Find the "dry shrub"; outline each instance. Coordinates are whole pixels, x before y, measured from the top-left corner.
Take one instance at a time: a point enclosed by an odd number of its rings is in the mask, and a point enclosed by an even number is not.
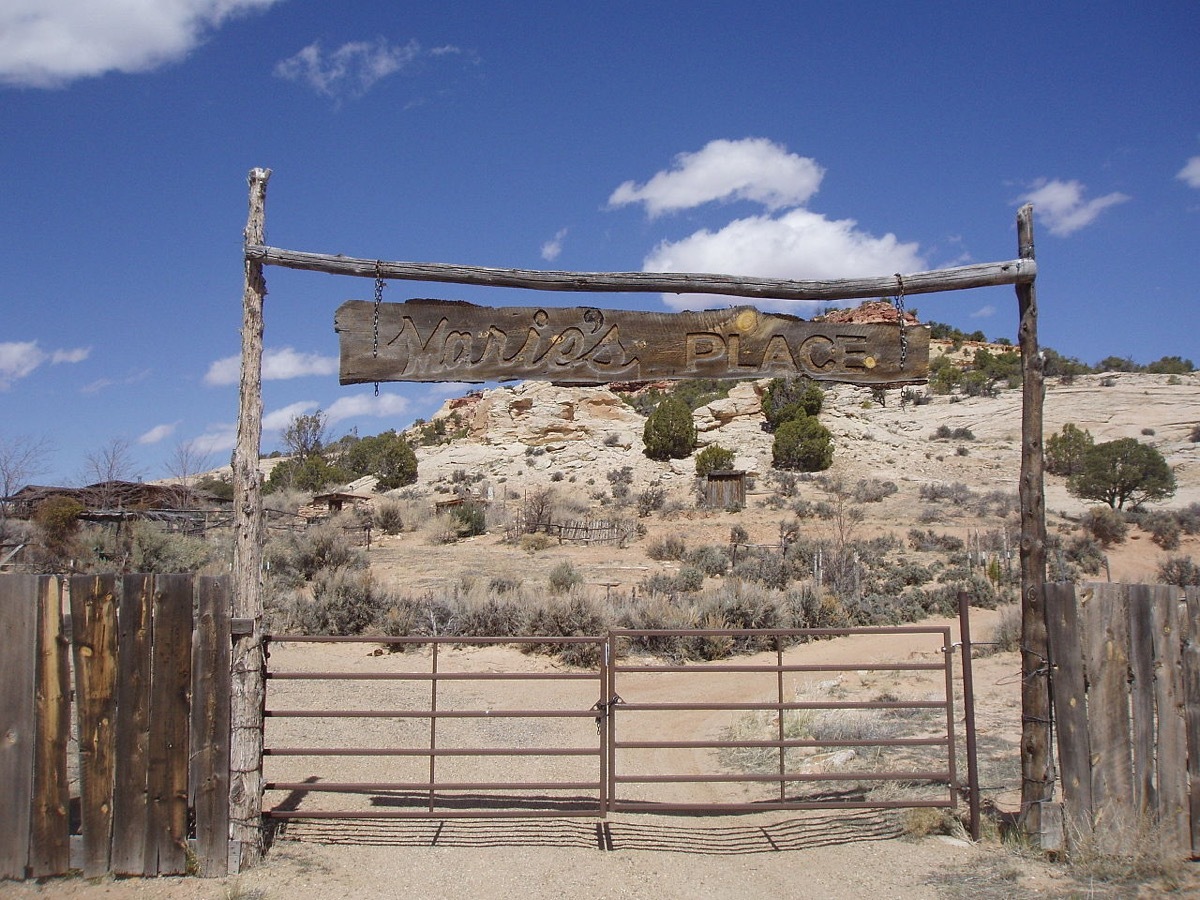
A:
[[[538,533],[525,534],[520,537],[518,545],[522,550],[531,555],[537,552],[547,549],[556,544],[556,541],[549,535],[543,532],[536,532]]]
[[[1169,890],[1179,882],[1185,866],[1182,849],[1170,847],[1152,817],[1109,804],[1092,827],[1068,822],[1068,843],[1070,848],[1067,859],[1073,874],[1077,879],[1113,884],[1128,884],[1161,881]]]
[[[583,580],[582,576],[569,561],[564,560],[556,564],[549,572],[547,581],[550,592],[556,595],[567,593],[573,588],[581,584]]]
[[[372,514],[373,525],[386,535],[400,534],[404,529],[405,506],[401,501],[390,498],[384,498],[376,501]]]
[[[685,556],[687,551],[685,539],[677,534],[669,534],[649,542],[646,549],[647,556],[657,561],[674,560],[682,560]]]

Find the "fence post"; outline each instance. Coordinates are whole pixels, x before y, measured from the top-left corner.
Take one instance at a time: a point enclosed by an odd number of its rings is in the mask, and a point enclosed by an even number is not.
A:
[[[1022,730],[1021,749],[1022,777],[1021,818],[1027,835],[1041,834],[1041,804],[1052,797],[1052,774],[1050,752],[1050,700],[1045,603],[1045,547],[1043,427],[1044,377],[1038,346],[1036,288],[1032,281],[1016,285],[1020,317],[1018,332],[1023,380],[1021,469],[1019,487],[1021,527],[1022,647]],[[1027,203],[1017,213],[1018,247],[1021,260],[1034,260],[1033,207]]]
[[[965,590],[958,593],[959,633],[962,649],[963,699],[967,771],[968,777],[970,832],[972,840],[978,842],[981,834],[980,805],[980,790],[978,773],[975,708],[973,686],[972,642],[969,621],[970,596]]]
[[[37,589],[38,576],[26,575],[0,575],[0,628],[6,639],[0,643],[0,675],[5,689],[0,694],[0,733],[5,737],[0,743],[0,788],[6,801],[0,804],[0,879],[25,879],[29,857],[35,739],[34,718],[35,672],[37,621],[36,606],[30,601]]]
[[[242,330],[242,358],[237,441],[233,464],[235,537],[232,604],[234,618],[249,620],[249,628],[238,633],[232,653],[230,797],[231,870],[239,871],[257,864],[263,852],[262,809],[262,766],[264,686],[262,640],[262,550],[264,534],[259,458],[262,424],[261,366],[263,347],[263,307],[266,290],[262,261],[243,256],[245,273]],[[256,167],[249,172],[249,207],[244,245],[261,244],[264,236],[266,186],[271,170]]]

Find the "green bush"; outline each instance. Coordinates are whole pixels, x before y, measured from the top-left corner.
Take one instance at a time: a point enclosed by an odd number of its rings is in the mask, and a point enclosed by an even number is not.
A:
[[[341,457],[339,461],[342,466],[355,476],[375,475],[378,479],[376,490],[382,492],[412,484],[417,480],[418,466],[416,455],[407,441],[393,430],[375,436],[363,438],[352,445]]]
[[[660,461],[685,458],[691,454],[696,445],[696,431],[691,411],[683,401],[673,397],[666,397],[647,418],[643,432],[644,452],[647,457]]]
[[[47,498],[38,505],[33,514],[33,519],[41,534],[42,540],[48,553],[53,557],[60,557],[67,554],[79,527],[79,518],[85,511],[85,507],[76,500],[62,495],[55,495]]]
[[[815,417],[806,416],[784,422],[777,428],[772,447],[772,464],[773,468],[809,472],[822,471],[831,467],[833,454],[832,435]]]
[[[132,542],[131,564],[134,571],[148,573],[197,572],[208,562],[212,554],[212,546],[202,538],[170,533],[163,527],[151,522],[137,521],[131,526]]]
[[[352,473],[336,465],[331,464],[323,455],[318,453],[303,457],[295,457],[282,461],[273,468],[263,487],[263,493],[270,494],[283,490],[297,490],[311,493],[318,492],[328,487],[344,484],[354,479]]]
[[[481,535],[486,532],[486,514],[484,508],[478,503],[465,502],[451,508],[450,515],[456,535],[461,538]]]
[[[1088,430],[1079,428],[1073,423],[1066,423],[1060,433],[1051,436],[1046,439],[1044,448],[1045,470],[1050,474],[1065,476],[1073,475],[1081,470],[1084,457],[1094,445],[1094,439]]]
[[[732,469],[736,458],[734,451],[724,448],[717,444],[712,444],[705,448],[696,455],[696,476],[704,477],[716,471],[724,471]]]
[[[774,432],[786,421],[804,416],[817,416],[823,407],[824,391],[817,383],[807,378],[775,378],[768,384],[761,401],[767,431]]]
[[[1068,478],[1067,491],[1076,497],[1101,501],[1116,509],[1123,509],[1127,502],[1135,508],[1146,502],[1162,500],[1175,494],[1176,482],[1172,469],[1158,450],[1133,438],[1123,438],[1094,445],[1084,455],[1079,472]]]

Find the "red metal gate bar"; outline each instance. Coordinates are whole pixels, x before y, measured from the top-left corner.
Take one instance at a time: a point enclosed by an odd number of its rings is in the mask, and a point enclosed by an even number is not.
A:
[[[717,741],[694,740],[690,741],[617,741],[619,749],[714,749],[787,748],[877,747],[893,746],[897,747],[916,746],[948,746],[949,739],[943,736],[928,738],[898,738],[871,740],[865,739],[815,740],[809,739],[786,739],[781,741],[773,739]]]
[[[607,683],[607,669],[579,672],[486,672],[444,671],[438,662],[441,645],[463,646],[504,644],[533,645],[591,644],[603,649],[605,638],[580,636],[557,638],[525,637],[512,638],[308,636],[284,636],[280,640],[290,643],[358,643],[432,646],[432,655],[420,659],[431,670],[369,672],[267,671],[267,678],[274,682],[316,681],[422,683],[428,685],[428,708],[380,709],[265,709],[265,719],[421,719],[429,722],[428,746],[366,747],[265,747],[262,755],[274,757],[350,758],[355,757],[429,759],[428,779],[364,781],[275,780],[264,783],[264,791],[286,791],[301,796],[317,793],[349,795],[374,794],[403,801],[403,808],[355,810],[276,808],[264,812],[265,817],[283,819],[422,818],[586,816],[602,814],[605,804],[604,752],[599,739],[591,746],[551,747],[438,747],[438,720],[526,719],[555,720],[587,719],[599,721],[598,704],[582,708],[550,709],[439,709],[438,682],[538,681]],[[504,781],[438,780],[436,762],[439,758],[526,759],[544,757],[596,759],[595,779]],[[412,666],[417,657],[396,657],[398,664]],[[478,808],[462,809],[462,802],[478,802]]]
[[[268,718],[489,718],[596,718],[596,713],[593,709],[583,710],[361,710],[268,710],[263,713]]]
[[[624,689],[626,696],[610,715],[608,750],[610,811],[645,811],[731,812],[786,809],[953,807],[957,801],[950,629],[941,625],[861,628],[740,630],[736,629],[613,630],[614,646],[640,639],[729,637],[755,640],[764,652],[766,639],[773,638],[775,664],[735,662],[679,665],[644,663],[612,664],[609,677],[613,697]],[[944,672],[944,698],[929,700],[783,700],[784,674],[864,672]],[[928,710],[945,714],[945,733],[931,737],[787,739],[784,732],[784,712],[801,711],[889,710],[894,711]],[[778,735],[773,739],[733,740],[622,740],[619,735],[631,715],[689,712],[775,713]],[[785,639],[798,642],[815,637],[922,634],[939,640],[940,662],[784,663],[782,646]],[[716,676],[735,673],[773,675],[775,701],[652,702],[639,700],[622,678],[632,675]],[[779,770],[773,773],[635,773],[618,764],[617,751],[758,749],[779,751]],[[785,752],[792,748],[821,749],[864,748],[928,748],[940,751],[944,768],[924,766],[919,770],[842,770],[831,772],[789,772]],[[618,797],[618,785],[722,784],[779,784],[777,801],[692,803]],[[914,796],[902,799],[843,800],[786,798],[787,783],[888,782],[947,784],[946,800]]]

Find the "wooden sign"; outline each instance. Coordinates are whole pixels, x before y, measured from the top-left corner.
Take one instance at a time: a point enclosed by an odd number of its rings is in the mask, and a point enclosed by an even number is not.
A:
[[[901,328],[896,324],[832,324],[767,313],[746,306],[698,312],[665,313],[601,309],[593,307],[485,307],[459,301],[413,299],[403,303],[345,302],[336,312],[335,329],[340,336],[341,384],[393,381],[453,381],[468,382],[538,380],[575,385],[594,385],[620,381],[695,378],[739,379],[805,375],[815,380],[870,385],[890,385],[923,381],[928,370],[929,330],[924,325]]]

